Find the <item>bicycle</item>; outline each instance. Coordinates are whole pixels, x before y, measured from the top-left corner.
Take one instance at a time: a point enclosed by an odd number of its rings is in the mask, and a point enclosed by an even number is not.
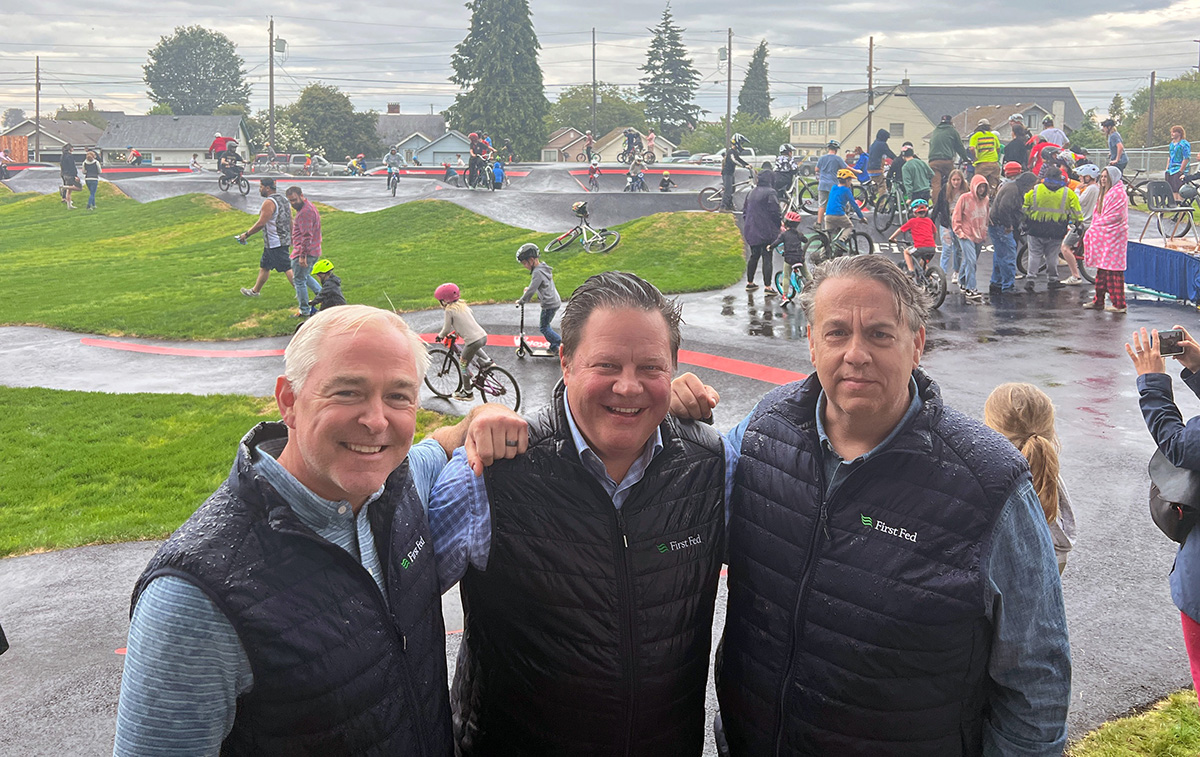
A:
[[[573,228],[564,233],[545,245],[544,251],[548,253],[557,252],[566,248],[577,238],[581,238],[581,244],[588,253],[606,253],[617,246],[620,240],[619,232],[605,228],[597,230],[590,226],[588,219],[588,213],[585,202],[578,202],[571,207],[573,211],[579,219],[579,223]]]
[[[932,262],[937,253],[936,247],[933,252],[918,255],[915,247],[909,246],[908,251],[914,262],[914,271],[910,273],[918,287],[925,291],[930,298],[932,308],[937,309],[944,302],[947,290],[947,276],[940,266]]]
[[[908,201],[904,195],[903,189],[897,182],[887,187],[887,192],[879,197],[874,207],[873,219],[876,230],[881,234],[886,234],[893,224],[903,225],[910,217]]]
[[[705,211],[714,212],[721,208],[724,198],[724,186],[716,187],[706,187],[700,190],[698,197],[700,207]],[[741,213],[747,196],[756,184],[757,172],[751,167],[750,172],[750,178],[734,184],[732,202],[735,213]]]
[[[1095,266],[1090,269],[1084,264],[1084,250],[1083,237],[1085,229],[1079,222],[1074,225],[1079,238],[1073,249],[1074,254],[1081,277],[1090,283],[1095,283]],[[1019,238],[1016,262],[1016,267],[1021,274],[1028,275],[1028,239],[1023,233]],[[1059,256],[1059,264],[1063,266],[1069,265],[1060,247]],[[1043,273],[1046,269],[1044,263],[1037,273]]]
[[[1145,169],[1135,169],[1131,172],[1132,176],[1123,172],[1122,179],[1129,201],[1130,205],[1142,204],[1144,205],[1148,203],[1148,197],[1146,192],[1146,188],[1149,182],[1149,178],[1142,178],[1146,173]]]
[[[625,164],[632,164],[639,156],[645,165],[651,165],[657,160],[656,156],[653,152],[638,145],[631,149],[626,149],[620,152],[617,157],[618,162]]]
[[[874,244],[868,233],[850,228],[841,229],[835,234],[831,236],[828,231],[817,229],[813,230],[815,238],[823,247],[821,256],[823,260],[828,260],[838,257],[865,254],[871,254],[875,252]]]
[[[424,380],[429,389],[441,399],[447,399],[464,388],[464,375],[460,361],[461,349],[458,344],[458,335],[452,332],[438,342],[440,346],[429,348],[430,363]],[[518,412],[520,405],[520,388],[513,374],[493,363],[480,365],[476,358],[477,371],[468,388],[477,388],[484,403],[495,402]]]
[[[387,177],[388,190],[390,191],[392,197],[396,196],[399,180],[399,173],[396,169],[389,167]]]
[[[222,174],[218,179],[218,186],[223,191],[229,191],[231,187],[236,186],[241,195],[246,196],[250,190],[250,186],[249,182],[244,176],[240,170],[233,176]]]
[[[817,214],[819,207],[819,197],[818,182],[807,182],[798,195],[798,202],[801,210],[810,215]],[[860,210],[866,210],[872,206],[870,196],[865,187],[860,182],[851,186],[852,194]]]
[[[589,173],[588,183],[587,188],[589,192],[598,192],[600,188],[599,176],[601,175],[598,171],[595,173]]]

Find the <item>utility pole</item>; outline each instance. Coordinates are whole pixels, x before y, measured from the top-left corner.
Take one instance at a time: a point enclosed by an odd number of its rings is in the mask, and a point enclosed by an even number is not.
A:
[[[591,120],[591,128],[594,138],[596,129],[597,90],[596,69],[596,31],[594,26],[592,29],[592,97]]]
[[[1194,39],[1193,42],[1200,44],[1200,39]],[[1200,65],[1197,65],[1196,68],[1199,69],[1200,69]],[[1198,60],[1198,63],[1200,63],[1200,60]]]
[[[872,127],[874,104],[873,79],[874,68],[873,61],[873,35],[869,39],[868,80],[867,105],[866,130],[867,134],[865,140],[868,144],[873,140],[872,136],[873,132]]]
[[[1147,124],[1146,143],[1143,147],[1153,147],[1154,108],[1155,104],[1155,96],[1156,72],[1152,71],[1150,77],[1149,98]]]
[[[727,76],[727,106],[725,136],[725,146],[728,151],[732,138],[732,29],[728,28],[726,54]]]
[[[269,141],[274,149],[275,141],[275,118],[274,95],[274,34],[273,17],[270,17],[269,28],[269,48],[268,46],[269,60]]]
[[[35,142],[33,162],[39,162],[40,158],[40,56],[35,56],[35,131],[34,136]],[[28,160],[28,155],[25,159]]]

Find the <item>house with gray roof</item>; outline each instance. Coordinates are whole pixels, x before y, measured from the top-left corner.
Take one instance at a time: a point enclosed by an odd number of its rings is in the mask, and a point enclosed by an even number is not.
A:
[[[39,125],[34,119],[27,119],[1,132],[0,137],[27,137],[29,157],[21,156],[13,156],[20,161],[31,160],[35,162],[47,162],[56,163],[60,161],[64,145],[71,144],[76,155],[83,155],[86,150],[95,148],[102,132],[99,128],[85,121],[56,120],[44,118],[40,120],[40,147],[38,143]],[[35,149],[40,151],[35,156]]]
[[[392,112],[389,105],[389,113],[379,114],[376,125],[376,131],[382,144],[387,148],[397,146],[406,141],[414,134],[420,134],[428,144],[448,132],[444,118],[441,114],[427,115]]]
[[[186,166],[194,153],[204,158],[216,134],[237,137],[239,144],[238,152],[249,160],[249,138],[244,121],[240,116],[216,116],[126,115],[113,118],[99,138],[98,146],[103,152],[103,160],[107,163],[121,160],[131,145],[142,154],[144,163],[156,166]]]

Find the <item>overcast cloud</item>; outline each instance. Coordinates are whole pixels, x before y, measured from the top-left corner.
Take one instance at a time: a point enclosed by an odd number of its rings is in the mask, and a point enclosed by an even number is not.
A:
[[[1200,19],[1200,0],[1151,0],[1135,3],[1095,0],[1086,4],[1020,0],[984,5],[977,2],[852,0],[813,11],[796,3],[731,3],[720,0],[690,0],[674,4],[675,21],[685,29],[685,42],[704,80],[696,101],[713,114],[725,111],[725,71],[716,56],[732,26],[734,99],[751,52],[760,39],[768,40],[774,109],[779,116],[802,108],[808,85],[821,85],[827,93],[866,86],[867,37],[875,35],[877,82],[894,85],[907,75],[914,84],[1065,84],[1073,87],[1083,106],[1105,110],[1114,92],[1127,96],[1148,82],[1151,69],[1164,79],[1190,70],[1200,58],[1193,30]],[[178,25],[200,24],[223,32],[237,43],[254,88],[251,107],[264,108],[267,100],[267,16],[274,14],[277,35],[288,41],[289,53],[276,59],[276,103],[290,102],[309,81],[322,80],[350,94],[359,108],[384,110],[388,102],[399,102],[404,112],[440,111],[452,103],[456,89],[448,80],[450,53],[465,34],[470,15],[460,0],[429,0],[389,8],[360,0],[252,3],[121,0],[101,4],[91,13],[63,0],[42,0],[4,9],[8,34],[0,44],[0,108],[19,107],[32,112],[34,55],[42,56],[42,112],[92,99],[97,108],[143,112],[150,106],[141,77],[146,51]],[[530,0],[548,96],[553,100],[565,86],[591,82],[591,27],[596,25],[596,67],[599,80],[633,87],[639,79],[651,28],[659,21],[662,4],[624,1],[587,5],[549,0]]]

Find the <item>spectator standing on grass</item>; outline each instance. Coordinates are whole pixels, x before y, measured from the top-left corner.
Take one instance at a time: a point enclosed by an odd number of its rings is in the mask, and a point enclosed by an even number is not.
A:
[[[952,213],[952,230],[962,252],[963,259],[959,285],[968,303],[982,303],[982,296],[977,290],[976,278],[977,262],[983,243],[986,239],[990,205],[987,179],[983,176],[977,173],[971,180],[970,191],[959,197]]]
[[[970,157],[957,130],[953,125],[951,116],[944,114],[930,136],[929,165],[935,174],[931,184],[931,207],[936,209],[939,197],[953,169],[956,157],[969,162]]]
[[[757,177],[757,185],[747,198],[743,216],[743,238],[749,249],[746,273],[747,282],[746,290],[754,290],[758,288],[753,280],[759,261],[761,261],[764,295],[768,297],[778,294],[772,285],[773,265],[771,244],[779,235],[782,223],[781,208],[776,196],[773,171],[761,170]]]
[[[85,182],[89,191],[89,197],[87,209],[93,211],[96,209],[96,195],[98,187],[99,178],[102,170],[100,164],[94,151],[89,150],[86,154],[85,160],[83,164]]]
[[[1171,377],[1166,373],[1165,359],[1159,354],[1159,335],[1157,329],[1149,332],[1143,327],[1125,346],[1137,372],[1137,386],[1141,411],[1146,424],[1158,448],[1172,465],[1200,472],[1200,416],[1191,418],[1185,423],[1174,399]],[[1200,693],[1200,614],[1200,538],[1187,538],[1177,551],[1169,579],[1172,600],[1180,612],[1184,639],[1194,686]],[[1184,330],[1183,353],[1174,357],[1183,368],[1180,378],[1193,393],[1200,398],[1200,344],[1179,324],[1172,328]]]
[[[250,297],[258,297],[272,271],[284,273],[290,284],[294,284],[290,254],[292,227],[291,205],[277,192],[276,179],[265,177],[260,179],[260,196],[264,198],[258,217],[252,227],[236,238],[244,245],[248,238],[261,230],[263,234],[264,249],[260,262],[260,269],[253,288],[241,288],[241,294]]]
[[[1117,167],[1123,174],[1129,161],[1125,151],[1122,137],[1118,131],[1115,120],[1109,118],[1101,122],[1102,131],[1106,135],[1109,152],[1109,160],[1108,164]]]
[[[827,153],[819,158],[817,162],[818,188],[818,200],[816,224],[818,228],[824,228],[825,207],[830,193],[837,184],[837,174],[840,169],[848,168],[846,161],[836,154],[840,146],[836,140],[831,140],[827,145]]]
[[[1179,191],[1191,161],[1191,147],[1186,138],[1186,131],[1182,125],[1174,125],[1170,129],[1171,139],[1168,146],[1169,162],[1164,178],[1171,187],[1176,201],[1180,200]]]
[[[1084,238],[1084,255],[1085,265],[1096,265],[1095,296],[1092,302],[1083,304],[1083,308],[1098,309],[1103,308],[1110,312],[1125,313],[1127,306],[1124,290],[1124,272],[1127,266],[1128,224],[1128,197],[1122,184],[1120,171],[1113,166],[1108,166],[1100,176],[1099,189],[1101,199]],[[1111,298],[1111,305],[1104,306],[1105,293]]]
[[[320,216],[314,205],[304,196],[300,186],[291,186],[286,192],[287,200],[296,213],[292,223],[292,247],[290,255],[292,276],[292,281],[296,291],[299,309],[296,317],[306,317],[313,314],[308,293],[310,289],[316,294],[321,293],[322,285],[312,276],[312,267],[322,256],[322,237]]]
[[[69,143],[63,146],[60,162],[61,189],[60,196],[69,209],[73,209],[70,193],[78,181],[78,169],[72,147]]]

